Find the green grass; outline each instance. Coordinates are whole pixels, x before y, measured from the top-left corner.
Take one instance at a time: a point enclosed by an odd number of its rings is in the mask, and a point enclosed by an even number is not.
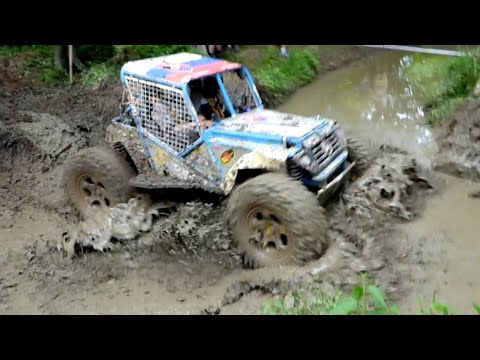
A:
[[[258,68],[253,70],[253,75],[261,86],[275,95],[280,96],[288,94],[296,89],[309,83],[314,80],[320,68],[320,63],[312,51],[308,49],[294,49],[290,51],[290,55],[287,60],[281,56],[278,48],[268,45],[265,49],[265,57]]]
[[[224,57],[230,60],[240,62],[246,65],[252,73],[258,84],[265,92],[277,97],[290,94],[298,88],[313,81],[320,70],[321,66],[319,59],[335,51],[336,47],[308,46],[295,46],[289,47],[290,57],[287,59],[281,56],[279,48],[274,46],[262,46],[250,45],[241,47],[240,53],[225,52]],[[86,66],[85,70],[80,73],[74,72],[75,80],[90,85],[95,85],[103,81],[118,77],[121,65],[127,61],[142,58],[165,55],[184,51],[189,52],[200,53],[196,47],[189,45],[112,45],[108,46],[88,45],[76,46],[77,55]],[[39,73],[42,80],[51,85],[62,85],[68,82],[68,71],[58,71],[54,65],[54,46],[0,46],[0,56],[16,56],[23,53],[29,57],[27,74]]]
[[[427,122],[433,126],[449,115],[458,108],[472,92],[480,78],[480,68],[474,55],[468,55],[460,57],[436,56],[420,54],[416,54],[412,56],[412,61],[406,69],[405,74],[407,78],[411,83],[414,91],[418,93],[428,101],[428,105],[425,109],[427,114]]]
[[[337,290],[326,292],[322,290],[318,285],[313,285],[289,292],[285,295],[275,299],[268,300],[262,305],[261,312],[265,315],[400,315],[400,310],[398,306],[388,304],[384,294],[378,287],[370,282],[366,276],[362,276],[360,284],[354,287],[350,294],[345,294]],[[419,314],[424,315],[453,315],[452,310],[447,306],[437,301],[434,296],[432,302],[427,306],[420,302],[420,307]],[[474,303],[473,306],[477,314],[480,314],[480,307]]]
[[[79,79],[82,83],[90,85],[95,85],[103,81],[118,77],[121,65],[125,62],[131,60],[148,57],[165,55],[183,51],[194,52],[198,52],[197,49],[189,45],[112,45],[108,46],[90,45],[80,45],[76,47],[77,55],[87,68],[79,73],[75,71],[75,80]],[[55,46],[33,45],[35,46],[0,46],[0,57],[6,56],[13,57],[21,55],[25,56],[26,60],[26,75],[30,75],[40,73],[40,78],[48,84],[53,86],[67,84],[69,79],[67,71],[58,70],[55,66],[54,61]]]

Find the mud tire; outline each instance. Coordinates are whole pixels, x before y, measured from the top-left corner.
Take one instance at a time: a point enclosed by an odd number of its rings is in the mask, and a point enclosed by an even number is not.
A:
[[[368,150],[364,144],[359,140],[351,137],[347,137],[347,148],[349,153],[348,160],[350,163],[354,161],[357,162],[351,172],[351,177],[356,178],[361,177],[366,171],[369,168],[371,161]]]
[[[100,147],[92,147],[80,151],[68,161],[64,174],[64,186],[67,198],[70,203],[78,213],[79,217],[85,217],[88,213],[92,205],[87,202],[85,195],[80,185],[80,181],[86,177],[90,177],[102,184],[108,196],[108,206],[112,207],[122,202],[126,202],[135,192],[135,188],[129,185],[129,182],[137,173],[123,156],[113,149]]]
[[[232,193],[227,204],[224,216],[224,222],[233,239],[234,243],[242,253],[244,267],[249,268],[272,267],[294,264],[303,265],[309,261],[319,258],[324,252],[328,244],[327,230],[328,226],[324,210],[319,204],[315,196],[297,181],[282,173],[268,173],[260,175],[241,184]],[[270,210],[288,230],[288,248],[284,251],[267,251],[250,242],[252,232],[248,224],[248,214],[258,207],[263,207]]]

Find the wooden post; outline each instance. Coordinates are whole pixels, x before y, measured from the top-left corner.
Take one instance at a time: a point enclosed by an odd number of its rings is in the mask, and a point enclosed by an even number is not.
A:
[[[73,80],[73,45],[69,45],[69,68],[70,84],[72,84]]]

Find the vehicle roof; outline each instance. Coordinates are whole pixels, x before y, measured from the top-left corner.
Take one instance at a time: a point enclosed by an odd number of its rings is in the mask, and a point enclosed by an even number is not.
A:
[[[184,52],[165,56],[143,59],[127,62],[122,66],[121,75],[122,81],[124,81],[124,76],[129,75],[149,81],[173,85],[178,87],[192,80],[215,74],[224,71],[242,68],[240,64],[220,59],[204,56],[197,54]]]

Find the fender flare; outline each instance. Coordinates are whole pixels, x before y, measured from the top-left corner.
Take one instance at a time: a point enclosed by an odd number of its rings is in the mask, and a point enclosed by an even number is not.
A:
[[[227,195],[231,192],[235,185],[239,170],[256,170],[277,171],[285,168],[284,161],[278,159],[274,159],[257,152],[251,152],[243,155],[228,171],[221,185],[221,189],[224,194]]]

